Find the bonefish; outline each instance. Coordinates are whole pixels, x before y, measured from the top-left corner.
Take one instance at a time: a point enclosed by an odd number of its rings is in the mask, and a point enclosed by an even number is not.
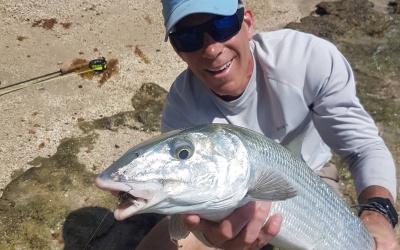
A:
[[[120,199],[120,204],[114,213],[116,219],[121,220],[138,213],[158,213],[172,215],[169,226],[171,239],[177,240],[186,237],[188,233],[181,224],[180,214],[194,213],[205,219],[218,222],[240,207],[252,200],[263,200],[272,202],[270,214],[281,213],[284,219],[282,226],[277,236],[273,238],[272,244],[283,249],[375,249],[374,241],[360,220],[348,207],[306,164],[302,159],[283,146],[264,136],[251,130],[232,125],[222,124],[208,124],[166,133],[144,142],[132,148],[97,177],[96,184],[99,188],[110,191]]]

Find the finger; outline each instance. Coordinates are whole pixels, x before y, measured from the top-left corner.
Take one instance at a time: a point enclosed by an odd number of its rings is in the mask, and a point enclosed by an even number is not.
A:
[[[242,207],[238,208],[230,215],[219,223],[220,224],[202,219],[201,219],[196,215],[184,215],[184,227],[190,231],[198,231],[202,232],[206,240],[210,243],[215,246],[222,246],[225,242],[230,240],[237,236],[240,232],[251,219],[253,216],[257,208],[257,202],[250,202]]]
[[[224,243],[224,247],[229,248],[235,247],[242,246],[241,248],[252,249],[256,245],[261,247],[269,242],[264,241],[264,237],[260,242],[259,236],[262,232],[261,231],[265,223],[269,213],[271,205],[271,203],[267,202],[256,202],[256,210],[253,217],[245,227],[241,231],[235,238],[228,242]],[[269,239],[266,236],[265,239]]]
[[[279,232],[283,221],[283,218],[281,214],[273,214],[268,220],[262,229],[258,237],[259,242],[262,246],[270,242],[274,236],[275,237]]]
[[[202,219],[197,215],[193,214],[186,214],[188,215],[183,215],[183,222],[185,229],[189,230],[190,231],[198,231],[209,234],[215,233],[213,234],[218,234],[219,227],[218,223]]]
[[[224,240],[228,240],[232,239],[237,236],[250,221],[251,221],[255,214],[258,206],[258,202],[253,202],[248,203],[242,207],[238,208],[230,215],[220,223],[220,233],[221,233],[220,237]]]
[[[249,244],[253,244],[257,239],[260,233],[266,222],[266,218],[268,218],[269,210],[270,212],[271,203],[267,202],[257,202],[257,208],[255,213],[253,217],[249,223],[246,226],[245,230],[242,230],[241,235],[241,237],[244,243]]]
[[[209,240],[209,238],[215,239],[217,237],[213,237],[213,235],[220,235],[219,231],[219,227],[218,223],[213,222],[203,219],[202,219],[197,215],[191,214],[187,214],[189,215],[183,215],[183,219],[184,225],[185,228],[193,233],[199,241],[200,240],[204,244],[208,246],[216,246],[215,240]],[[207,235],[212,235],[208,238]],[[208,244],[205,243],[207,242]]]
[[[185,214],[187,215],[182,215],[183,219],[183,223],[185,228],[186,229],[190,231],[199,230],[197,229],[200,223],[201,219],[198,215],[194,214]]]

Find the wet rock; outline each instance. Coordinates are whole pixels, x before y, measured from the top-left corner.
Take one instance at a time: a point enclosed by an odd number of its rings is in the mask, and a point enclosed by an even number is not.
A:
[[[133,106],[135,110],[135,116],[137,120],[144,125],[139,129],[147,131],[159,131],[161,124],[161,116],[165,103],[167,91],[154,83],[144,83],[141,87],[137,94],[135,94],[131,100]]]
[[[400,164],[400,83],[399,77],[400,67],[400,43],[400,16],[398,10],[399,1],[388,1],[386,13],[378,12],[373,9],[373,4],[365,0],[344,0],[335,2],[325,2],[318,4],[316,12],[309,16],[301,19],[301,23],[290,23],[286,27],[317,35],[330,41],[335,44],[348,60],[354,70],[358,95],[365,108],[375,120],[385,141],[393,155],[397,166]],[[340,188],[343,197],[349,205],[357,204],[356,194],[350,174],[345,166],[341,166],[339,173],[341,179]],[[399,239],[400,233],[396,228],[396,234]],[[398,210],[400,205],[398,200],[396,206]],[[336,157],[336,163],[340,165],[339,161]]]
[[[32,168],[24,172],[14,173],[14,180],[3,190],[3,195],[0,199],[0,235],[0,249],[85,249],[133,249],[143,237],[163,216],[150,214],[134,216],[124,221],[116,221],[112,213],[116,204],[116,199],[107,192],[102,192],[93,186],[96,174],[87,171],[85,166],[78,161],[77,155],[82,148],[89,154],[98,138],[97,130],[107,130],[116,131],[123,126],[144,131],[154,131],[160,127],[160,118],[165,99],[166,91],[154,83],[144,84],[132,99],[135,110],[126,112],[109,117],[105,117],[89,122],[80,119],[79,126],[85,132],[84,136],[75,138],[66,138],[62,140],[55,154],[47,158],[38,157],[31,162]]]
[[[286,26],[289,28],[298,29],[318,36],[334,42],[338,42],[344,38],[353,38],[362,36],[377,37],[383,37],[384,33],[388,30],[388,27],[392,22],[387,20],[388,16],[387,14],[378,12],[373,10],[373,4],[366,0],[354,0],[356,1],[342,0],[344,1],[330,2],[323,2],[317,5],[317,9],[313,15],[301,19],[301,23],[291,23]]]
[[[134,110],[119,113],[110,117],[106,117],[93,121],[83,121],[79,123],[79,126],[82,130],[87,132],[96,129],[101,130],[105,129],[107,130],[116,131],[122,127],[126,127],[137,130],[149,132],[150,131],[159,131],[161,115],[165,102],[167,91],[161,87],[154,83],[144,83],[131,100]]]

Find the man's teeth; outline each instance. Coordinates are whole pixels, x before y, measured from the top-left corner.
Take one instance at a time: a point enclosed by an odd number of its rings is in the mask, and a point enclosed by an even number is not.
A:
[[[221,71],[225,69],[231,65],[231,61],[230,61],[218,69],[210,69],[210,71],[215,72]]]

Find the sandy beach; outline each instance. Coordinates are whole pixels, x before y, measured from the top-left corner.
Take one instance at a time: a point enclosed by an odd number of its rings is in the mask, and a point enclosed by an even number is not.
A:
[[[117,127],[119,114],[125,117],[136,111],[133,106],[136,96],[143,84],[154,83],[167,91],[175,78],[186,66],[177,56],[168,42],[164,42],[165,31],[161,12],[162,8],[160,0],[123,0],[115,2],[100,0],[75,1],[33,0],[3,0],[0,4],[0,15],[2,22],[0,30],[0,184],[0,232],[15,224],[17,237],[9,235],[10,241],[18,241],[8,249],[24,249],[25,239],[19,241],[18,235],[23,233],[30,245],[39,238],[44,242],[34,249],[42,249],[43,244],[50,249],[74,249],[87,243],[92,231],[88,231],[82,242],[78,242],[79,236],[68,234],[65,217],[90,206],[96,209],[88,210],[89,215],[101,206],[109,208],[104,193],[93,186],[94,177],[134,145],[159,133],[157,129],[148,131],[134,123]],[[256,31],[268,31],[282,28],[291,22],[297,22],[315,10],[318,0],[245,0],[245,4],[252,8],[256,22]],[[21,226],[21,215],[14,211],[16,204],[28,207],[35,198],[41,195],[47,197],[43,204],[54,206],[43,217],[54,219],[41,234],[34,235],[37,221],[41,221],[41,202],[35,211],[29,211],[29,217],[32,221]],[[108,61],[108,70],[97,74],[82,74],[74,73],[59,75],[60,69],[103,57]],[[391,127],[382,132],[394,151],[400,152],[397,135],[400,130],[398,126],[395,132]],[[53,73],[58,76],[45,82],[29,86],[30,80]],[[390,80],[384,84],[397,90],[393,95],[394,107],[398,106],[398,80]],[[387,1],[374,0],[376,10],[384,11]],[[72,178],[62,178],[67,172],[80,171]],[[7,94],[11,85],[24,87]],[[38,182],[34,171],[41,168],[43,168]],[[52,166],[66,168],[58,172],[52,172]],[[82,174],[83,187],[79,186],[77,179]],[[94,221],[89,230],[98,227],[99,221]],[[104,209],[96,216],[101,219],[104,214]],[[43,188],[55,197],[42,193]],[[101,130],[94,125],[103,122]],[[76,224],[71,223],[71,227],[76,230]],[[66,241],[65,235],[69,236],[70,242]],[[6,191],[15,191],[6,196]]]
[[[28,163],[38,156],[44,157],[54,154],[62,138],[79,136],[82,132],[76,127],[78,119],[88,121],[133,109],[130,100],[142,83],[154,82],[167,90],[174,79],[185,67],[173,51],[169,43],[164,42],[164,29],[161,11],[162,6],[158,0],[122,1],[115,3],[107,1],[20,1],[4,0],[0,5],[0,14],[3,24],[0,31],[0,88],[57,71],[61,68],[69,66],[77,59],[92,60],[100,57],[117,60],[118,73],[112,75],[110,79],[100,86],[98,77],[88,80],[73,74],[0,96],[1,117],[0,122],[0,153],[1,157],[0,194],[13,177],[33,166]],[[245,3],[254,10],[257,30],[271,30],[280,28],[292,21],[297,21],[315,9],[316,0],[288,0],[260,1],[250,0]],[[81,160],[89,169],[94,165],[104,168],[130,147],[151,135],[134,131],[122,131],[116,136],[103,133],[94,151],[89,155],[82,153]],[[115,148],[116,143],[120,148]]]

